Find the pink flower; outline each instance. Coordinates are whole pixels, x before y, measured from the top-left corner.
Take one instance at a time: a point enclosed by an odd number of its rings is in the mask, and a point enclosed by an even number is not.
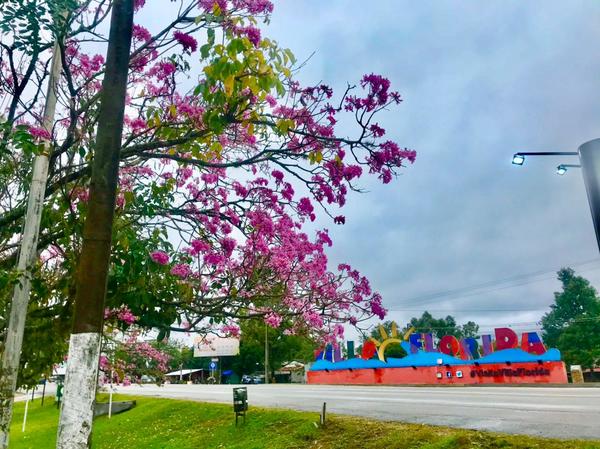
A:
[[[169,263],[169,255],[162,251],[156,251],[150,254],[152,260],[157,263],[161,265],[165,265]]]
[[[238,326],[234,325],[224,325],[221,329],[222,332],[229,336],[234,337],[239,337],[240,333],[240,329]]]
[[[228,237],[223,239],[221,243],[225,254],[228,257],[230,257],[237,244],[236,240]]]
[[[135,24],[133,27],[133,39],[142,42],[146,42],[151,40],[152,36],[151,34],[145,27]]]
[[[375,315],[379,317],[379,319],[383,320],[387,314],[387,310],[383,307],[381,302],[382,300],[380,295],[378,294],[374,294],[373,297],[370,302],[371,312]]]
[[[311,202],[308,198],[304,197],[299,200],[298,207],[298,212],[302,215],[309,215],[313,213],[314,209],[314,208]]]
[[[138,317],[133,314],[125,305],[124,307],[120,309],[117,315],[117,318],[124,323],[130,325],[136,322],[138,318]]]
[[[29,133],[35,138],[41,140],[50,140],[52,136],[51,135],[48,131],[42,128],[30,126],[29,129]]]
[[[277,101],[276,100],[273,96],[269,95],[267,95],[265,99],[266,99],[266,102],[270,105],[268,106],[274,107],[277,105]]]
[[[249,13],[253,15],[264,14],[270,14],[273,10],[273,3],[269,0],[233,0],[233,6],[237,9],[246,9]]]
[[[283,181],[284,175],[281,171],[277,170],[273,170],[271,173],[271,174],[275,179],[278,183]]]
[[[191,268],[186,264],[177,264],[172,267],[172,268],[170,272],[171,274],[179,277],[183,279],[187,278],[192,272]]]
[[[177,41],[183,48],[184,52],[192,53],[197,50],[197,43],[196,39],[192,36],[188,34],[184,33],[180,31],[174,31],[173,36]]]
[[[269,312],[269,313],[265,315],[264,320],[266,324],[273,328],[278,328],[280,325],[283,319],[280,315],[274,312]]]
[[[249,26],[239,30],[241,34],[247,35],[246,36],[255,47],[257,47],[260,45],[261,37],[261,33],[259,29],[251,26]]]
[[[212,12],[214,8],[215,5],[217,5],[219,9],[223,12],[227,10],[227,0],[199,0],[198,5],[207,12]]]

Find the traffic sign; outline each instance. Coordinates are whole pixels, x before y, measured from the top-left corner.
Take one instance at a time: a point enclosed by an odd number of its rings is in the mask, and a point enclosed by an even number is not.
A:
[[[214,362],[211,362],[209,365],[209,366],[211,370],[215,370],[217,366],[218,365]]]

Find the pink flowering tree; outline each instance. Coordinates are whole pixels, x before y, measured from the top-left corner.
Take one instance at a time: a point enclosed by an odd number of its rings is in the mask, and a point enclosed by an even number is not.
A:
[[[140,382],[143,376],[148,376],[158,383],[164,382],[164,376],[169,370],[170,355],[153,344],[148,339],[144,340],[142,329],[135,325],[138,319],[125,305],[117,309],[105,309],[105,328],[102,354],[100,358],[101,383],[114,383],[128,385],[134,382]]]
[[[390,139],[378,118],[381,111],[398,105],[402,99],[383,76],[370,73],[336,93],[326,84],[302,86],[293,77],[298,67],[292,53],[264,35],[259,25],[268,19],[274,5],[269,0],[185,0],[164,12],[164,24],[151,29],[140,22],[135,25],[126,114],[112,264],[107,302],[111,310],[126,307],[138,318],[138,327],[159,329],[159,339],[176,330],[235,334],[240,320],[257,318],[274,327],[290,322],[290,332],[309,331],[332,339],[341,338],[345,323],[356,325],[367,318],[386,315],[381,299],[364,276],[350,265],[329,266],[326,251],[333,244],[326,228],[308,233],[308,225],[319,217],[333,227],[349,220],[342,211],[351,193],[360,191],[360,178],[371,175],[386,184],[415,159],[415,153]],[[53,148],[39,249],[53,248],[61,254],[51,271],[42,261],[36,276],[43,281],[51,275],[59,288],[39,293],[69,317],[73,297],[72,280],[86,208],[90,159],[98,108],[98,93],[105,63],[96,41],[101,40],[111,1],[94,0],[71,12],[67,17],[61,50],[64,66],[60,87],[61,108],[51,137]],[[40,91],[45,79],[50,45],[39,46],[33,58],[26,46],[4,45],[1,50],[0,105],[8,104],[4,168],[10,159],[21,161],[19,174],[9,170],[12,191],[0,190],[0,266],[12,267],[25,206],[26,181],[39,133]],[[145,0],[136,1],[137,11],[143,11]],[[25,56],[15,65],[17,52]]]

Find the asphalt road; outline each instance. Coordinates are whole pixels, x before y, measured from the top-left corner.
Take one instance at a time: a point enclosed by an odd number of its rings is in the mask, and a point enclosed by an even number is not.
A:
[[[15,396],[15,402],[24,401],[28,398],[31,400],[32,396],[32,391],[29,389],[26,395],[24,391],[18,391]],[[45,393],[44,393],[46,397],[50,396],[54,396],[56,392],[56,383],[48,382],[46,386]],[[35,390],[33,394],[34,401],[42,397],[43,387],[42,385],[38,385]],[[54,398],[51,399],[54,401]]]
[[[325,400],[328,412],[368,417],[385,420],[450,426],[464,428],[559,438],[573,438],[600,439],[600,388],[502,387],[435,387],[333,386],[280,384],[276,385],[247,385],[250,405],[273,407],[319,412]],[[161,387],[154,385],[118,387],[120,393],[213,402],[232,403],[232,385],[168,385]]]

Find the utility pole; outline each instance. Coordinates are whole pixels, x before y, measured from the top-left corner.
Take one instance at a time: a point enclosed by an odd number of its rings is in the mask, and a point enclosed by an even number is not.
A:
[[[22,235],[17,265],[17,269],[20,274],[18,281],[15,286],[13,294],[0,373],[0,449],[8,448],[10,423],[12,419],[13,406],[24,333],[31,286],[31,268],[37,257],[37,245],[44,202],[51,148],[51,139],[44,139],[42,152],[35,157],[27,210]],[[43,129],[51,135],[53,127],[57,100],[57,88],[62,66],[59,39],[57,35],[53,51],[42,123]]]
[[[269,360],[268,335],[268,326],[266,322],[265,324],[265,384],[269,384],[268,368]]]
[[[105,75],[100,96],[100,107],[91,178],[87,215],[84,226],[82,250],[77,272],[74,324],[70,340],[66,374],[64,398],[62,404],[58,429],[57,449],[85,449],[91,447],[92,425],[103,324],[105,300],[112,242],[112,234],[125,104],[133,23],[133,0],[113,0]]]
[[[586,142],[578,148],[584,182],[586,189],[598,246],[600,249],[600,138]]]

